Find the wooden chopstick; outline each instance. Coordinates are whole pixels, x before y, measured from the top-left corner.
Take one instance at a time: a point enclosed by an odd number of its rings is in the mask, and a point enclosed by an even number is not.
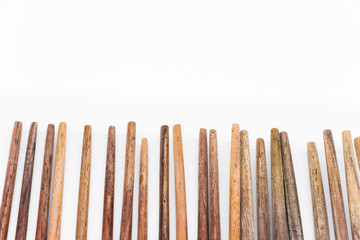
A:
[[[354,148],[350,131],[343,131],[342,135],[343,143],[343,150],[346,179],[347,190],[349,211],[352,236],[353,239],[360,239],[360,186],[359,181],[358,166],[355,159]]]
[[[60,238],[61,223],[62,203],[63,191],[65,163],[66,139],[66,123],[62,122],[59,125],[57,140],[55,160],[54,165],[54,169],[52,191],[50,207],[50,211],[48,235],[48,239],[55,240],[59,240]]]
[[[55,127],[53,124],[49,124],[47,128],[45,147],[44,157],[43,164],[41,186],[40,191],[40,195],[38,213],[36,233],[35,240],[42,240],[47,239],[47,229],[49,213],[49,209],[50,197],[52,170],[54,149],[54,141]]]
[[[266,240],[271,239],[270,207],[269,202],[269,192],[267,172],[265,147],[264,140],[259,137],[256,142],[256,182],[257,204],[257,217],[258,235],[258,239],[262,240]]]
[[[208,183],[208,161],[207,138],[207,129],[200,129],[199,138],[199,152],[198,175],[198,240],[209,240],[209,216]]]
[[[354,140],[355,149],[358,162],[359,167],[360,169],[360,137],[356,137]]]
[[[232,124],[231,147],[231,152],[230,175],[230,192],[229,227],[229,240],[240,240],[240,165],[241,167],[240,160],[240,130],[238,124]]]
[[[32,182],[32,178],[34,165],[35,153],[36,149],[37,127],[37,123],[33,122],[30,127],[27,145],[24,167],[20,200],[17,223],[15,239],[18,240],[22,239],[26,239],[28,219]]]
[[[170,221],[169,214],[169,126],[163,125],[160,132],[160,169],[159,204],[159,240],[170,240],[169,231],[169,225]]]
[[[131,240],[132,236],[132,219],[133,203],[134,181],[135,156],[136,132],[136,126],[135,122],[129,122],[127,129],[126,149],[125,160],[125,169],[124,180],[123,195],[122,212],[121,221],[120,240]]]
[[[310,181],[311,185],[312,203],[313,209],[314,229],[315,239],[318,240],[330,240],[330,236],[327,211],[324,192],[322,180],[321,172],[317,150],[315,142],[309,142],[307,145],[308,156],[309,168]]]
[[[188,236],[187,229],[187,223],[186,200],[185,176],[184,168],[183,151],[182,143],[181,126],[177,123],[173,128],[173,142],[174,162],[175,184],[176,211],[176,240],[187,240]]]
[[[141,144],[140,163],[139,186],[139,191],[138,214],[138,240],[146,240],[147,238],[147,228],[148,206],[148,142],[146,138],[143,138]]]
[[[82,149],[81,166],[79,186],[78,208],[77,213],[76,237],[77,240],[87,240],[87,234],[88,212],[89,204],[90,182],[91,160],[92,134],[92,128],[90,125],[86,125],[84,129],[83,144]]]
[[[240,239],[255,239],[254,222],[253,200],[252,189],[251,163],[250,156],[249,141],[248,134],[247,130],[241,130],[240,135],[240,148],[241,170],[240,176],[241,182],[241,194],[240,192],[241,200],[241,235]]]
[[[108,130],[107,148],[106,163],[105,181],[104,192],[103,215],[102,236],[102,240],[113,240],[113,229],[114,207],[114,195],[115,173],[115,148],[116,134],[114,126],[110,126]]]
[[[283,169],[284,184],[285,192],[286,206],[288,222],[289,230],[290,228],[289,235],[289,239],[296,240],[304,239],[302,225],[300,209],[298,198],[296,182],[291,152],[288,136],[287,132],[281,132],[280,136],[281,140],[281,146]]]
[[[335,233],[336,239],[347,240],[348,238],[348,234],[346,221],[344,204],[343,199],[341,186],[341,182],[339,172],[334,143],[332,134],[330,130],[324,130],[323,134],[324,136],[324,141],[326,158],[328,177],[329,184],[333,218],[333,222]]]
[[[209,134],[209,188],[210,192],[209,197],[209,204],[210,210],[209,219],[210,229],[209,240],[220,240],[221,238],[220,212],[219,191],[219,185],[218,162],[218,156],[217,139],[217,135],[216,131],[212,129]]]
[[[16,175],[19,153],[21,139],[22,129],[22,123],[17,121],[14,124],[9,153],[8,161],[5,179],[3,191],[1,207],[0,212],[0,240],[6,240],[7,238],[8,229],[10,218],[12,201],[13,197],[14,187]]]
[[[271,177],[272,199],[273,225],[273,239],[287,239],[287,227],[285,198],[283,176],[282,159],[280,137],[279,130],[274,127],[271,131]]]

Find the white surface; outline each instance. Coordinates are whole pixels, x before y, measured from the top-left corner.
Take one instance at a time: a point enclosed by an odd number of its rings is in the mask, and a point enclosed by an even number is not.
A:
[[[88,231],[88,239],[101,239],[107,127],[112,124],[117,127],[116,182],[114,232],[115,239],[119,239],[124,167],[126,124],[129,120],[137,121],[137,140],[133,227],[133,240],[137,235],[137,212],[139,157],[141,137],[149,138],[149,239],[158,239],[159,134],[161,124],[182,124],[185,165],[189,240],[197,238],[197,189],[198,133],[200,127],[213,128],[218,131],[222,239],[228,239],[228,209],[231,123],[238,122],[241,128],[249,131],[252,158],[253,194],[255,200],[255,141],[259,136],[265,139],[269,168],[270,128],[276,127],[289,133],[298,188],[305,239],[313,239],[313,222],[306,148],[307,141],[315,141],[318,147],[329,216],[331,235],[334,236],[322,136],[322,130],[329,128],[333,130],[342,182],[342,187],[349,225],[341,136],[341,130],[350,129],[354,137],[360,135],[359,123],[360,35],[360,2],[356,0],[305,1],[259,0],[231,1],[136,1],[95,0],[85,1],[5,0],[0,2],[0,188],[2,194],[13,121],[18,119],[24,123],[8,239],[14,239],[28,130],[32,120],[39,123],[38,141],[31,197],[28,231],[28,239],[33,239],[35,234],[46,127],[48,123],[68,122],[68,133],[61,235],[63,239],[75,239],[75,231],[83,126],[93,124],[93,143]],[[170,199],[171,237],[175,240],[175,191],[171,138]]]

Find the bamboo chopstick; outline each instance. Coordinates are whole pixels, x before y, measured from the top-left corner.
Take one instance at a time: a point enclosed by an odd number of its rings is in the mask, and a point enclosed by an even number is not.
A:
[[[88,212],[89,204],[90,182],[91,160],[92,134],[92,128],[90,125],[86,125],[84,129],[83,144],[82,149],[81,166],[79,186],[78,208],[77,213],[76,237],[77,240],[87,240],[87,234]]]
[[[240,165],[240,130],[238,124],[232,124],[231,147],[231,152],[230,175],[230,206],[229,213],[229,240],[240,240]]]
[[[22,239],[26,239],[27,228],[28,222],[28,218],[30,202],[31,191],[32,183],[32,179],[34,164],[35,152],[36,148],[37,128],[37,123],[33,122],[30,127],[28,139],[25,159],[23,175],[21,192],[20,197],[20,201],[18,215],[16,231],[15,239],[18,240]]]
[[[8,229],[10,218],[12,201],[17,168],[19,153],[21,139],[22,127],[22,123],[17,121],[14,124],[11,141],[10,147],[7,167],[4,185],[0,213],[0,240],[6,240],[7,238]]]
[[[53,180],[50,210],[48,237],[48,239],[55,240],[59,240],[60,238],[61,221],[62,205],[63,187],[64,179],[65,161],[66,139],[66,123],[62,122],[59,125],[57,140],[54,168]]]
[[[138,240],[146,240],[147,238],[147,227],[148,205],[148,142],[146,138],[143,138],[142,141],[141,145],[140,162],[139,191],[138,220]]]
[[[220,240],[221,238],[220,212],[219,193],[218,158],[217,138],[217,134],[215,130],[210,130],[209,137],[209,188],[210,192],[209,197],[209,204],[210,210],[209,219],[210,229],[209,240]]]
[[[282,160],[281,151],[281,147],[279,130],[274,127],[271,131],[271,177],[272,199],[273,225],[273,239],[287,239],[287,224],[286,215],[285,198],[283,176]]]
[[[160,175],[159,198],[159,240],[170,240],[169,231],[169,191],[169,126],[163,125],[160,132]]]
[[[355,149],[358,162],[359,167],[360,169],[360,137],[356,137],[354,140]]]
[[[304,238],[303,233],[301,218],[300,208],[298,198],[296,182],[291,152],[288,136],[287,132],[281,132],[280,136],[281,140],[281,146],[284,180],[285,194],[287,214],[289,230],[289,239],[296,240]]]
[[[104,190],[103,216],[102,235],[102,240],[113,240],[113,227],[114,205],[114,195],[115,173],[115,144],[116,134],[114,126],[110,126],[108,130],[107,148],[106,163],[105,183]]]
[[[267,240],[271,239],[270,209],[269,200],[269,193],[267,172],[265,148],[264,140],[260,138],[256,140],[256,176],[257,210],[257,215],[258,237],[259,240]]]
[[[207,138],[207,129],[200,129],[199,138],[199,152],[198,175],[198,240],[205,240],[209,239],[209,212],[208,189],[208,161]]]
[[[241,182],[241,188],[240,192],[241,200],[241,239],[255,239],[254,223],[252,189],[251,163],[250,157],[249,142],[248,134],[247,130],[242,130],[240,133],[240,148],[241,170],[240,176]]]
[[[176,240],[187,240],[188,236],[187,229],[187,222],[186,201],[186,197],[185,178],[184,167],[183,152],[181,130],[181,126],[177,123],[173,128],[173,142],[174,162],[175,184],[176,211]]]
[[[127,133],[126,146],[125,163],[124,184],[123,191],[123,195],[122,212],[121,221],[120,240],[130,240],[132,235],[132,220],[133,202],[134,180],[135,156],[136,132],[136,126],[135,122],[128,122]]]
[[[330,192],[331,201],[333,218],[333,223],[335,232],[335,236],[337,240],[348,240],[348,234],[346,221],[344,204],[343,199],[340,178],[337,161],[335,148],[331,131],[329,130],[324,130],[323,134],[324,136],[324,141],[326,158],[328,177]]]
[[[346,179],[347,190],[350,220],[352,235],[352,239],[360,239],[360,186],[359,181],[358,166],[355,159],[354,148],[350,131],[343,131],[342,135],[343,141],[343,150]]]
[[[327,212],[323,186],[321,172],[317,150],[315,142],[309,142],[307,146],[308,153],[309,171],[311,187],[312,201],[313,210],[314,228],[315,240],[330,240],[330,236]]]
[[[45,147],[44,157],[43,164],[41,185],[40,194],[38,213],[36,233],[35,240],[43,240],[47,239],[47,228],[49,213],[50,192],[51,188],[51,179],[53,159],[54,149],[54,141],[55,127],[53,124],[49,124],[47,128]]]

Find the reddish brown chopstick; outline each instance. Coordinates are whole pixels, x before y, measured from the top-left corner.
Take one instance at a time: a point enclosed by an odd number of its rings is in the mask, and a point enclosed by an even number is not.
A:
[[[296,180],[294,171],[292,158],[289,140],[287,132],[281,132],[280,136],[281,138],[281,147],[283,168],[286,205],[288,222],[289,230],[289,239],[296,240],[304,239],[303,234],[302,223],[297,191]]]
[[[124,179],[122,211],[121,224],[120,236],[120,240],[130,240],[132,235],[132,219],[133,203],[134,181],[135,156],[136,132],[136,126],[135,122],[129,122],[127,130],[126,149],[125,160],[125,170]]]
[[[54,165],[54,169],[52,191],[50,207],[49,227],[48,234],[48,239],[55,240],[61,239],[60,238],[61,223],[62,203],[63,190],[65,163],[66,137],[66,123],[62,122],[59,125],[57,140],[55,160]]]
[[[266,240],[271,239],[270,209],[269,202],[269,193],[267,173],[265,145],[263,139],[259,138],[256,142],[256,179],[257,201],[257,215],[258,237],[259,240]]]
[[[282,158],[281,154],[281,150],[280,135],[278,129],[274,128],[271,131],[271,177],[272,199],[273,225],[273,238],[282,240],[283,239],[287,239],[287,224],[286,215],[285,198],[283,177]]]
[[[240,141],[241,171],[240,177],[241,179],[241,235],[241,239],[255,239],[254,222],[253,209],[252,186],[251,166],[250,155],[248,134],[247,130],[242,130],[240,133]]]
[[[173,129],[174,163],[175,180],[176,214],[176,240],[187,240],[188,236],[187,229],[187,223],[186,200],[185,176],[184,168],[183,151],[182,143],[181,128],[179,124],[173,126]]]
[[[160,140],[160,185],[159,190],[160,188],[159,205],[159,240],[170,240],[169,233],[169,225],[170,221],[169,216],[169,127],[165,125],[161,127]]]
[[[89,205],[90,182],[91,160],[92,133],[92,129],[90,125],[86,125],[84,131],[82,151],[80,176],[79,187],[78,207],[77,214],[76,237],[77,240],[86,240],[87,238],[88,209]]]
[[[216,130],[210,130],[209,137],[209,188],[210,192],[209,197],[209,202],[210,212],[209,217],[210,229],[209,240],[221,240],[220,214],[219,191],[218,163],[217,135]]]
[[[33,122],[30,127],[27,145],[24,167],[22,185],[20,197],[20,201],[18,215],[16,233],[15,239],[18,240],[22,239],[26,239],[28,220],[29,209],[31,192],[33,171],[36,146],[37,130],[37,123]]]
[[[205,240],[209,239],[209,209],[208,202],[209,204],[208,197],[208,162],[207,139],[207,133],[206,129],[200,129],[199,138],[199,150],[198,183],[198,240]]]
[[[102,238],[102,240],[113,240],[113,227],[114,205],[114,194],[115,172],[115,140],[116,136],[115,131],[115,127],[110,125],[108,132],[107,147],[106,166],[105,181],[104,192],[103,215]]]
[[[7,238],[8,229],[10,218],[12,201],[17,168],[19,153],[21,139],[22,127],[22,123],[17,121],[14,124],[9,154],[7,167],[5,180],[4,185],[2,199],[0,214],[0,240],[6,240]]]
[[[138,240],[146,240],[147,238],[147,228],[148,206],[148,143],[146,138],[143,138],[141,144],[140,163],[139,186],[139,192],[138,215]]]
[[[337,161],[335,148],[331,131],[326,129],[323,133],[324,137],[324,141],[326,158],[328,177],[330,192],[331,201],[333,217],[333,222],[335,233],[336,239],[341,240],[348,240],[348,234],[346,221],[344,204],[343,199],[340,178]]]
[[[345,170],[346,176],[346,180],[348,199],[349,210],[352,235],[352,239],[360,239],[360,186],[359,181],[358,166],[355,159],[354,148],[350,131],[345,131],[342,133],[343,143],[343,150]]]
[[[307,146],[308,150],[309,173],[310,177],[311,188],[312,198],[313,214],[314,224],[314,232],[316,240],[330,240],[330,234],[329,229],[327,212],[323,186],[321,172],[317,150],[315,142],[309,142]]]
[[[229,220],[229,240],[240,240],[240,165],[240,130],[238,124],[232,124],[231,147],[231,154],[230,177],[230,206],[229,213],[230,211]]]
[[[36,235],[35,240],[43,240],[47,239],[47,228],[49,212],[50,188],[51,190],[51,179],[54,149],[54,139],[55,127],[53,124],[49,124],[47,129],[45,147],[42,174],[39,205],[37,222]]]

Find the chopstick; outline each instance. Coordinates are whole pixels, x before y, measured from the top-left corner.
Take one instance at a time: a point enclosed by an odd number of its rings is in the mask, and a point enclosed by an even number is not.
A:
[[[159,192],[159,240],[170,240],[169,231],[169,225],[170,221],[169,214],[169,127],[165,125],[161,126],[160,137],[160,174],[159,179],[160,177]]]
[[[3,191],[1,207],[0,212],[0,240],[6,240],[7,238],[9,224],[10,218],[12,201],[13,197],[14,187],[16,175],[19,153],[21,139],[22,129],[22,123],[17,120],[14,124],[11,141],[8,160],[6,173]]]
[[[209,196],[208,189],[208,160],[207,137],[207,129],[200,129],[199,138],[199,152],[198,175],[198,240],[209,240],[209,205],[208,194]]]
[[[258,239],[263,240],[271,239],[270,209],[269,200],[269,192],[267,172],[265,148],[264,139],[258,138],[256,142],[256,176],[257,210],[257,219],[258,235]]]
[[[284,183],[287,215],[289,231],[289,239],[296,240],[300,239],[304,239],[302,225],[301,216],[298,198],[296,182],[291,152],[289,140],[287,132],[281,132],[280,136],[281,140],[281,146],[283,169]]]
[[[62,122],[59,125],[58,132],[55,158],[53,179],[52,192],[51,198],[50,211],[48,235],[48,239],[55,240],[61,239],[60,238],[61,223],[62,203],[63,192],[64,176],[65,161],[66,139],[66,123]]]
[[[181,125],[177,124],[173,126],[173,142],[174,162],[175,184],[176,211],[176,240],[185,240],[188,238],[187,227],[186,196],[185,179],[184,167],[183,152],[181,130]]]
[[[313,209],[314,229],[315,239],[318,240],[330,240],[330,236],[327,212],[323,186],[321,172],[317,150],[315,142],[309,142],[307,145],[308,156],[309,168],[310,181],[311,185],[312,203]]]
[[[138,240],[146,240],[147,238],[147,227],[148,205],[148,142],[146,138],[143,138],[141,144],[140,163],[139,186],[138,219]]]
[[[231,152],[230,175],[230,192],[229,227],[229,240],[240,240],[240,165],[241,167],[240,160],[240,130],[238,124],[232,124],[231,145]]]
[[[47,128],[45,147],[42,174],[39,203],[37,222],[36,234],[35,238],[36,240],[47,239],[47,229],[49,214],[50,192],[51,188],[52,168],[53,163],[54,145],[54,141],[55,127],[53,124],[49,124]]]
[[[133,203],[134,181],[135,156],[136,132],[136,126],[135,122],[129,122],[127,129],[126,149],[125,160],[125,169],[124,180],[123,195],[122,212],[121,221],[120,240],[130,240],[132,235],[132,219]]]
[[[326,129],[323,133],[324,137],[324,141],[327,167],[329,186],[330,190],[330,195],[332,208],[334,231],[335,229],[335,235],[336,239],[347,240],[348,238],[348,234],[346,221],[344,204],[342,194],[341,183],[340,178],[337,161],[335,148],[331,131]]]
[[[92,133],[92,129],[90,125],[86,125],[84,129],[83,144],[82,149],[81,166],[79,186],[78,208],[77,213],[76,236],[76,240],[86,240],[87,238],[88,211],[89,205],[90,180],[91,162]]]
[[[114,195],[115,173],[115,152],[116,146],[115,148],[116,134],[114,126],[110,126],[108,130],[107,146],[106,165],[105,179],[104,190],[103,216],[102,235],[102,240],[113,240],[113,229],[114,207]]]
[[[24,167],[20,199],[18,215],[16,231],[15,239],[18,240],[22,239],[26,239],[28,220],[30,201],[32,182],[33,171],[36,146],[37,130],[37,123],[33,122],[30,127],[28,138]]]
[[[283,176],[282,159],[280,137],[279,130],[274,127],[271,131],[271,180],[272,196],[273,230],[273,239],[287,239],[287,228],[286,211],[285,198]]]

